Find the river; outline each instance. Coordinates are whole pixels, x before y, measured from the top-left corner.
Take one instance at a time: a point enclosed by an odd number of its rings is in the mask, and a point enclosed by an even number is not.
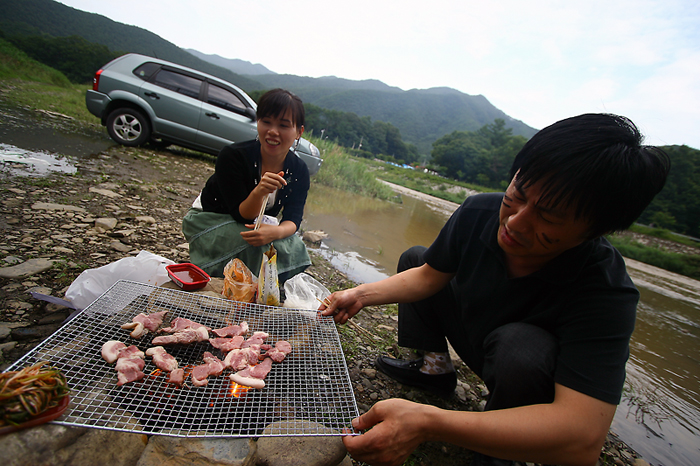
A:
[[[647,461],[656,466],[700,466],[700,282],[627,259],[629,273],[641,293],[636,326],[631,342],[624,395],[613,422],[612,430]],[[308,198],[303,228],[307,230],[322,230],[328,234],[321,247],[322,254],[353,280],[360,283],[373,282],[394,274],[399,255],[410,246],[431,244],[457,205],[400,189],[404,203],[399,204],[369,199],[314,185]]]

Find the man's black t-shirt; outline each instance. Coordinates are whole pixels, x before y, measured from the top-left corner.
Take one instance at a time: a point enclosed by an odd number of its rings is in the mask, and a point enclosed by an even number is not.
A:
[[[525,322],[541,327],[554,335],[559,344],[555,382],[608,403],[619,404],[625,377],[625,365],[629,355],[629,340],[633,330],[639,294],[628,275],[622,256],[603,238],[588,241],[563,253],[537,272],[524,277],[508,278],[503,253],[498,244],[499,210],[503,195],[494,193],[470,196],[455,212],[424,256],[426,262],[438,271],[456,274],[452,284],[459,307],[460,322],[454,323],[462,328],[465,341],[460,344],[476,354],[483,354],[483,339],[497,327],[513,322]]]

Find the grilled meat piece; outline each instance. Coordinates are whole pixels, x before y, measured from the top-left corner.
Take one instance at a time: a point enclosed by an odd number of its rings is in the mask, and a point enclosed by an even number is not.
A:
[[[205,328],[208,332],[211,328],[198,323],[188,319],[177,317],[171,323],[171,327],[162,328],[159,332],[168,333],[174,333],[186,330],[187,329],[197,329],[201,327]]]
[[[276,343],[274,348],[267,350],[263,357],[268,357],[275,362],[282,362],[285,358],[292,350],[291,344],[284,340],[280,340]]]
[[[170,372],[168,382],[174,384],[178,386],[182,386],[184,383],[185,376],[184,371],[181,367]]]
[[[113,340],[110,340],[103,344],[101,351],[102,358],[110,364],[116,362],[119,357],[119,350],[126,348],[125,344],[121,342]]]
[[[136,316],[132,318],[132,322],[126,323],[121,326],[122,329],[131,329],[132,331],[130,335],[134,338],[138,339],[150,331],[155,332],[162,323],[164,317],[168,311],[162,311],[147,315],[143,313],[140,313]]]
[[[212,354],[206,351],[203,356],[204,364],[199,365],[194,367],[191,374],[192,382],[195,386],[202,386],[207,385],[208,382],[207,377],[211,375],[217,376],[221,374],[226,367],[224,363]]]
[[[169,335],[157,336],[152,340],[152,344],[157,345],[182,344],[188,344],[196,342],[208,340],[210,337],[206,326],[200,326],[196,328],[187,328]]]
[[[260,363],[254,366],[251,366],[230,375],[230,379],[234,382],[240,385],[261,389],[264,388],[265,384],[264,380],[271,370],[272,360],[270,359],[266,359]]]
[[[249,328],[248,323],[244,321],[237,325],[235,324],[224,328],[218,329],[214,329],[211,331],[220,337],[229,337],[242,336],[246,334]]]
[[[244,341],[244,337],[239,335],[232,338],[210,338],[209,341],[213,347],[222,351],[223,352],[228,352],[234,349],[240,349],[242,344]]]
[[[145,354],[152,357],[155,365],[160,369],[167,372],[170,372],[178,369],[178,362],[175,357],[171,355],[161,346],[155,346],[147,350]]]

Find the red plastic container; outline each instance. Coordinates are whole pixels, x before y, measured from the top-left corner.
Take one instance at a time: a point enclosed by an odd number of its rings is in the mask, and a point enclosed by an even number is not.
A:
[[[181,288],[186,291],[196,290],[204,287],[211,280],[210,276],[201,269],[195,265],[190,263],[180,263],[182,264],[167,265],[166,269],[172,281],[176,283]]]

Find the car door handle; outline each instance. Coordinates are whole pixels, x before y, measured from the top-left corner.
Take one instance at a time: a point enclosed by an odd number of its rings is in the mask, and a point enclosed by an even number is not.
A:
[[[144,96],[150,97],[156,100],[158,100],[160,98],[156,93],[152,92],[147,92],[143,94],[146,95]]]
[[[213,119],[215,119],[217,120],[221,118],[215,113],[205,113],[205,115]]]

